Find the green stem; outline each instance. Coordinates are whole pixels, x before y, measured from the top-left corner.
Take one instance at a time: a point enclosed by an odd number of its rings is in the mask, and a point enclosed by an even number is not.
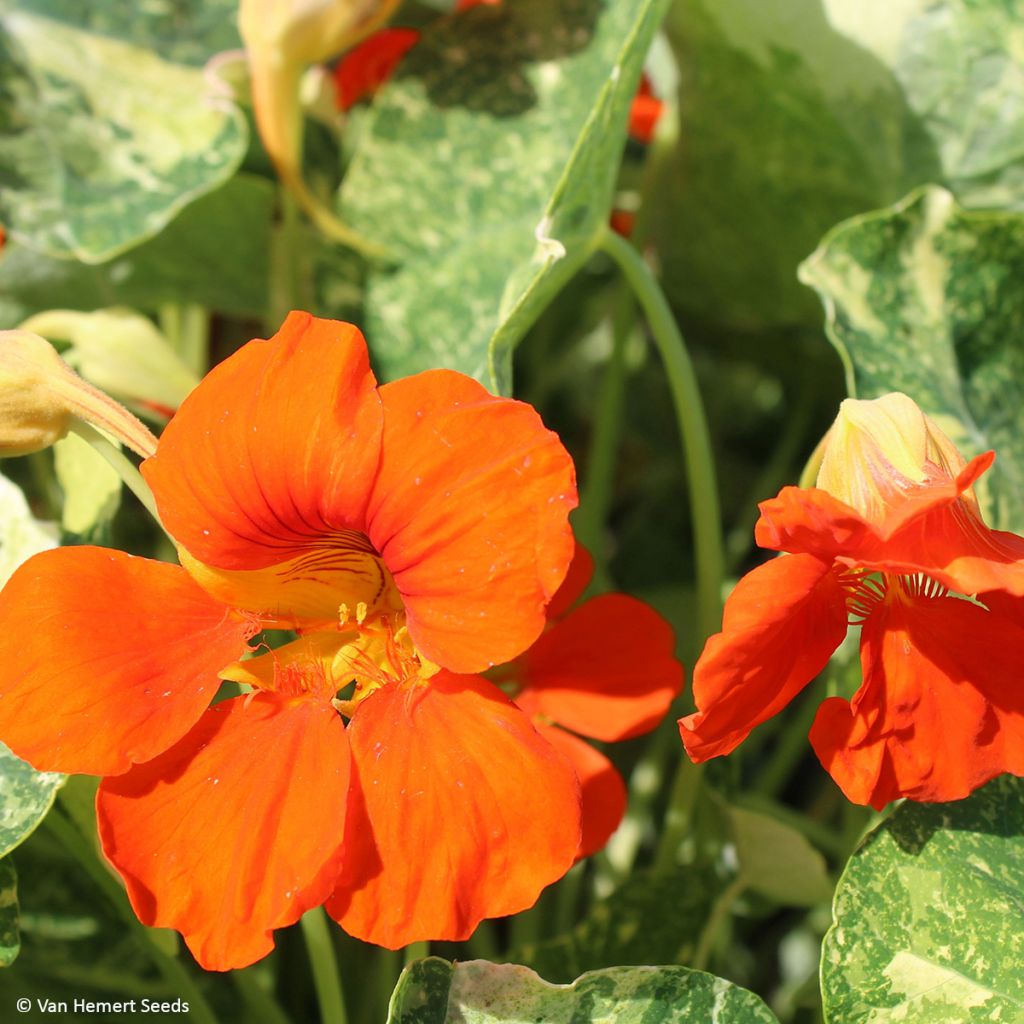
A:
[[[630,292],[622,291],[613,316],[613,347],[598,393],[593,435],[586,464],[586,475],[581,494],[580,507],[574,519],[574,527],[577,538],[593,555],[595,562],[595,579],[599,589],[609,589],[610,583],[602,538],[610,507],[615,466],[621,432],[626,385],[625,360],[626,343],[633,323],[634,302]]]
[[[241,997],[245,1007],[245,1020],[265,1024],[290,1024],[290,1020],[272,996],[256,979],[249,969],[231,971],[231,978]]]
[[[153,933],[138,920],[128,903],[125,893],[117,881],[91,852],[89,838],[79,831],[58,809],[54,809],[44,818],[44,823],[64,849],[78,858],[78,862],[120,915],[144,942],[154,962],[171,988],[188,1002],[190,1017],[199,1024],[217,1024],[217,1020],[205,998],[179,960],[168,955],[153,939]]]
[[[183,304],[181,312],[180,331],[178,342],[178,353],[189,368],[200,378],[204,375],[209,367],[209,328],[210,324],[208,312],[204,306],[194,303]]]
[[[346,1024],[347,1014],[336,957],[325,912],[321,906],[307,912],[301,919],[301,925],[309,956],[321,1017],[323,1024]]]
[[[679,847],[689,829],[704,773],[704,766],[693,763],[683,754],[676,774],[669,803],[655,857],[655,870],[659,873],[667,873],[677,864]]]
[[[694,536],[698,606],[698,627],[702,639],[718,631],[721,619],[721,591],[724,572],[724,559],[717,485],[709,433],[699,388],[692,362],[667,300],[642,257],[629,242],[605,227],[598,239],[598,244],[619,266],[646,315],[651,334],[664,364],[680,430],[685,460]]]
[[[404,964],[406,967],[418,960],[426,958],[430,956],[429,942],[425,941],[421,941],[412,943],[404,948],[403,952],[404,956]]]
[[[70,430],[82,437],[115,471],[123,482],[152,516],[155,521],[166,534],[158,513],[153,493],[139,471],[119,447],[111,442],[97,429],[79,419],[72,419]]]
[[[736,900],[746,888],[746,879],[741,874],[731,882],[715,901],[704,928],[690,966],[697,970],[706,970],[721,927]]]

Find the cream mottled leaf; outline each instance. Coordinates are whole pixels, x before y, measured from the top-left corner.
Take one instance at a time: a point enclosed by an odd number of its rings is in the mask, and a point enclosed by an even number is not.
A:
[[[12,238],[50,255],[99,263],[159,232],[183,206],[225,181],[237,169],[247,142],[242,114],[228,104],[211,102],[201,69],[171,62],[140,46],[31,13],[31,2],[22,9],[5,9],[0,18],[0,123],[4,135],[0,153],[0,216]]]
[[[66,777],[58,773],[39,772],[10,752],[6,746],[0,743],[0,858],[20,844],[36,827],[50,809],[57,791]]]
[[[10,966],[20,952],[19,913],[17,894],[17,878],[14,866],[9,857],[2,857],[0,861],[0,968]]]
[[[855,217],[832,230],[800,270],[801,279],[819,291],[825,306],[827,333],[846,364],[849,392],[859,398],[872,398],[891,391],[904,391],[943,427],[967,458],[995,448],[996,464],[976,486],[991,524],[1005,529],[1024,530],[1024,418],[1024,214],[962,211],[948,191],[932,186],[917,191],[893,207]]]
[[[1024,803],[1024,781],[1004,776],[964,801],[938,805],[904,804],[866,840],[850,861],[835,893],[834,924],[827,934],[822,951],[823,993],[827,1024],[965,1024],[1024,1021]]]
[[[405,58],[392,82],[378,96],[368,129],[345,178],[340,199],[344,219],[386,248],[396,265],[373,271],[368,287],[366,332],[385,376],[392,377],[438,365],[459,369],[502,391],[509,390],[511,351],[541,310],[593,252],[596,235],[608,219],[630,104],[647,50],[667,5],[666,0],[518,0],[514,3],[479,7],[439,20]]]
[[[36,519],[32,514],[24,494],[14,482],[0,474],[0,585],[4,584],[18,566],[34,554],[58,546],[59,533],[55,524]]]
[[[891,203],[915,187],[932,181],[947,186],[967,207],[1024,209],[1024,9],[1018,0],[750,0],[690,0],[674,5],[667,25],[681,60],[681,132],[671,174],[687,186],[666,190],[655,226],[670,295],[676,305],[720,322],[750,325],[815,321],[814,301],[794,280],[795,267],[827,229],[844,218]]]
[[[587,973],[568,985],[551,985],[527,967],[511,964],[495,964],[480,960],[452,964],[433,958],[412,964],[403,974],[393,995],[387,1024],[511,1024],[515,1022],[543,1022],[547,1024],[595,1024],[614,1020],[618,1024],[777,1024],[777,1019],[757,996],[718,977],[681,967],[618,967]]]

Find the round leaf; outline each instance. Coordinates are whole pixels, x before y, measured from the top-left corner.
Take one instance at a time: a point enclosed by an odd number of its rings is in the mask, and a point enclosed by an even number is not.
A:
[[[904,804],[855,852],[839,884],[834,905],[834,924],[825,938],[822,954],[823,996],[828,1024],[959,1024],[1024,1020],[1024,801],[1024,781],[1003,776],[965,801],[939,805]]]

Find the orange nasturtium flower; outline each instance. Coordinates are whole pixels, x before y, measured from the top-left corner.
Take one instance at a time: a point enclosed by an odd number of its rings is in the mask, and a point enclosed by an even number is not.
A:
[[[566,579],[548,607],[549,628],[521,657],[495,673],[507,687],[512,686],[515,702],[533,718],[535,728],[572,762],[582,786],[582,834],[579,857],[589,856],[602,848],[620,823],[626,806],[626,785],[610,761],[578,736],[609,742],[627,740],[652,730],[664,717],[683,683],[683,668],[674,656],[675,640],[671,626],[645,602],[620,593],[602,594],[574,607],[590,581],[594,564],[587,550],[578,545]]]
[[[1024,689],[1019,682],[1024,639],[1016,598],[1024,596],[1024,538],[985,526],[971,485],[993,464],[992,451],[966,462],[942,430],[904,394],[890,394],[873,401],[846,400],[826,440],[816,488],[785,487],[775,499],[763,503],[755,537],[761,547],[790,553],[761,566],[741,579],[726,604],[723,632],[711,638],[694,671],[694,696],[699,712],[680,720],[683,743],[695,761],[729,753],[759,724],[780,711],[823,669],[851,625],[859,625],[863,683],[851,700],[831,696],[822,703],[809,736],[817,755],[850,800],[880,808],[900,796],[927,802],[960,799],[1000,773],[1024,774]]]
[[[574,548],[567,517],[576,500],[573,465],[563,447],[527,404],[494,396],[464,375],[439,369],[378,387],[356,328],[294,312],[274,339],[252,341],[212,371],[185,401],[142,468],[183,565],[171,565],[96,547],[68,547],[27,560],[0,593],[0,629],[7,642],[0,685],[0,739],[39,769],[105,775],[96,800],[102,843],[143,923],[178,929],[201,964],[214,970],[245,966],[273,948],[272,932],[320,903],[352,935],[393,948],[421,939],[464,939],[483,918],[520,912],[573,864],[580,842],[580,790],[574,770],[504,693],[476,673],[517,657],[544,630],[547,604],[563,582]],[[259,630],[292,630],[299,636],[276,649],[239,661]],[[211,704],[221,679],[248,683],[253,692]]]

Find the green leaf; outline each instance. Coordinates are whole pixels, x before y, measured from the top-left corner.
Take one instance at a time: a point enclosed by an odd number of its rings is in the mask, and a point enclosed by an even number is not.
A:
[[[1004,529],[1020,525],[1020,504],[1024,489],[1024,434],[1018,412],[1024,405],[1024,347],[1021,343],[1021,311],[1024,300],[1024,215],[964,212],[949,193],[941,188],[925,188],[890,208],[856,217],[832,230],[800,270],[801,280],[818,290],[826,307],[826,331],[846,364],[850,394],[869,399],[891,391],[904,391],[934,418],[967,458],[993,447],[999,458],[976,488],[990,522]]]
[[[530,965],[549,980],[566,983],[586,971],[617,965],[642,965],[666,959],[685,961],[692,957],[712,903],[722,887],[722,882],[710,872],[690,867],[681,867],[663,875],[648,871],[637,872],[593,908],[588,917],[567,934],[513,951],[512,959]]]
[[[238,175],[226,185],[190,204],[156,237],[98,266],[49,257],[15,241],[5,248],[0,286],[0,329],[12,328],[32,314],[57,307],[90,310],[113,306],[126,306],[153,311],[165,302],[194,302],[225,314],[260,317],[266,312],[273,187],[268,181],[249,175]]]
[[[79,0],[30,0],[33,13],[69,23],[96,33],[114,37],[157,52],[167,59],[186,64],[202,65],[217,51],[238,49],[242,45],[237,26],[238,0],[148,0],[143,5],[134,0],[91,0],[86,5]]]
[[[89,543],[99,543],[108,539],[105,534],[119,506],[121,497],[121,479],[101,455],[86,441],[76,434],[70,434],[54,445],[54,460],[57,479],[64,493],[61,525],[64,532]]]
[[[671,299],[679,306],[719,322],[745,325],[815,322],[816,310],[794,280],[795,267],[830,226],[847,217],[894,202],[915,186],[934,181],[948,185],[967,206],[1024,209],[1024,76],[1020,58],[1023,28],[1020,5],[1002,0],[796,0],[770,4],[759,0],[696,0],[674,5],[668,24],[682,71],[680,141],[669,175],[686,187],[664,190],[664,205],[653,218]]]
[[[1024,781],[1004,776],[964,801],[937,805],[904,804],[853,854],[836,892],[833,926],[826,936],[822,953],[823,993],[827,1024],[965,1024],[994,1021],[1024,1021],[1024,808]]]
[[[500,965],[478,960],[454,964],[432,959],[415,963],[405,970],[393,996],[387,1024],[491,1024],[533,1022],[548,1024],[582,1024],[614,1021],[618,1024],[777,1024],[777,1019],[757,996],[718,977],[681,967],[617,967],[585,974],[570,985],[551,985],[527,967],[511,964]]]
[[[770,899],[785,905],[810,907],[829,900],[833,890],[823,856],[796,830],[768,815],[737,807],[729,807],[727,811],[734,833],[741,876],[747,887]]]
[[[4,584],[19,565],[34,554],[58,546],[58,532],[54,524],[38,520],[32,515],[24,495],[20,488],[6,477],[0,475],[0,585]]]
[[[385,378],[442,365],[459,369],[504,392],[510,388],[512,349],[544,307],[589,257],[608,218],[630,104],[650,42],[668,4],[665,0],[518,0],[514,3],[479,8],[437,21],[405,59],[391,84],[382,92],[344,182],[340,199],[343,218],[366,236],[382,244],[398,262],[396,270],[374,270],[368,284],[366,332]]]
[[[6,135],[0,158],[0,214],[12,237],[54,257],[75,257],[87,263],[102,262],[159,232],[183,206],[227,180],[238,167],[246,146],[245,120],[231,104],[209,102],[202,70],[168,62],[146,49],[21,10],[6,10],[0,18],[0,120]]]
[[[9,857],[0,858],[0,968],[10,966],[16,958],[20,950],[19,919],[17,892],[17,878],[14,866]]]
[[[57,791],[66,777],[58,773],[39,772],[10,752],[6,746],[0,743],[0,857],[4,856],[16,847],[30,835],[52,806]]]

